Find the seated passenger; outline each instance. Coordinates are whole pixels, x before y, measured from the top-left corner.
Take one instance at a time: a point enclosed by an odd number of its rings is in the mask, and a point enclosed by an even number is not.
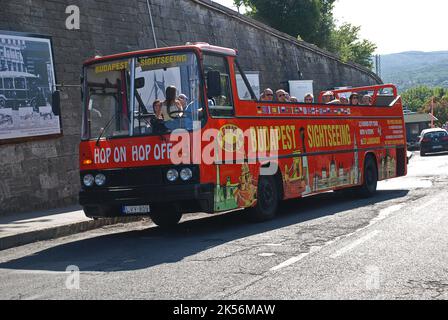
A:
[[[182,106],[183,110],[185,110],[187,106],[188,98],[185,94],[180,94],[178,97],[178,99],[180,102]]]
[[[367,94],[368,95],[364,95],[362,99],[362,105],[372,105],[372,98],[371,96]]]
[[[313,94],[309,93],[305,95],[304,100],[305,103],[312,103],[314,102],[314,98]]]
[[[162,104],[161,100],[158,100],[158,99],[153,102],[153,109],[155,116],[156,120],[157,119],[163,120],[162,108]]]
[[[276,97],[278,102],[288,102],[286,96],[287,98],[286,94],[287,94],[285,90],[281,89],[280,89],[276,91]]]
[[[333,92],[332,91],[328,91],[324,93],[322,97],[322,103],[327,104],[334,100],[335,100],[335,96]]]
[[[341,96],[339,100],[340,100],[340,103],[344,105],[348,105],[349,103],[349,101],[345,96]]]
[[[326,104],[332,105],[336,105],[341,104],[341,101],[339,99],[335,99],[331,101]]]
[[[162,104],[162,113],[164,121],[167,121],[175,119],[178,115],[182,115],[181,111],[183,111],[183,109],[181,103],[176,97],[177,90],[175,86],[170,86],[166,88],[166,99]]]
[[[290,99],[290,102],[293,103],[297,103],[298,101],[297,97],[292,96]]]
[[[274,99],[274,95],[272,89],[268,88],[266,88],[263,92],[260,98],[261,101],[273,101]]]
[[[285,95],[286,101],[287,102],[292,102],[290,100],[291,98],[289,93],[287,91],[286,93],[286,97]]]
[[[349,101],[350,105],[359,105],[359,95],[356,93],[352,93],[349,98]]]

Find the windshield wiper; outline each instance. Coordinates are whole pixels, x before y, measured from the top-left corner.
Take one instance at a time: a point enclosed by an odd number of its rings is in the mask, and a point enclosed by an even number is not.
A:
[[[109,127],[112,122],[116,117],[118,113],[117,111],[111,118],[106,125],[101,131],[99,136],[96,141],[96,146],[99,147],[99,142],[105,132]]]

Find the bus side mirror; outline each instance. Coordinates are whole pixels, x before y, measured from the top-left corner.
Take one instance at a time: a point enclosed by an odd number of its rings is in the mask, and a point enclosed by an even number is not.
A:
[[[136,78],[135,81],[135,87],[136,89],[140,89],[144,87],[145,85],[145,78],[143,77],[139,77],[141,78]]]
[[[208,98],[216,97],[221,95],[222,88],[221,87],[221,76],[219,71],[210,70],[207,74],[207,94]]]
[[[60,92],[61,91],[57,90],[52,93],[52,111],[55,116],[59,116],[60,114]]]

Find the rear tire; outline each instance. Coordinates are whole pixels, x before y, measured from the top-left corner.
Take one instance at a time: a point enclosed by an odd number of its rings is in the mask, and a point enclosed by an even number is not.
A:
[[[426,153],[422,151],[421,150],[420,155],[421,157],[425,157],[426,155]]]
[[[279,191],[274,176],[260,176],[258,183],[257,192],[257,203],[255,207],[249,209],[248,214],[250,220],[254,222],[262,222],[270,220],[274,218],[276,214],[278,208],[279,202]]]
[[[158,226],[162,228],[171,228],[177,225],[181,219],[182,217],[182,212],[175,210],[174,211],[170,211],[160,212],[150,214],[150,217],[153,222]]]
[[[357,189],[358,195],[363,198],[369,198],[375,195],[377,189],[378,175],[377,167],[376,165],[375,158],[371,156],[367,156],[365,160],[363,182],[362,186]]]

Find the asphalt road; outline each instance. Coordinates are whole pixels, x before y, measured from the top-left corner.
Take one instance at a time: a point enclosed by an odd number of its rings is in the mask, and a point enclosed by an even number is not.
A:
[[[173,231],[162,231],[148,221],[104,228],[60,239],[32,244],[0,252],[0,299],[266,299],[448,299],[448,155],[421,158],[416,152],[410,163],[408,176],[380,183],[378,195],[371,199],[361,200],[339,193],[330,193],[286,203],[275,220],[261,224],[249,224],[241,217],[242,211],[214,216],[200,214],[188,217]],[[76,274],[65,271],[70,264],[80,269],[79,280]]]

